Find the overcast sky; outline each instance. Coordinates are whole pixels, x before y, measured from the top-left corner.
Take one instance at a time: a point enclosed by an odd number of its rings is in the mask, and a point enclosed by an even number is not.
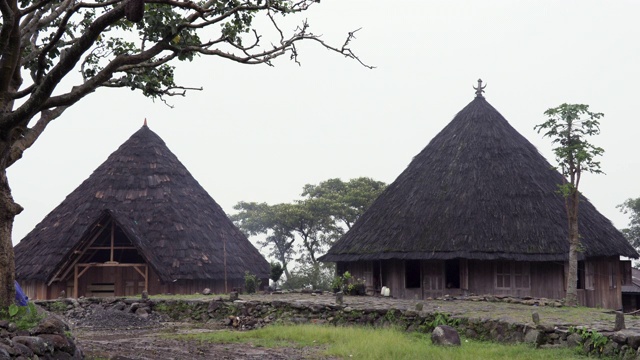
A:
[[[41,138],[8,173],[14,197],[26,210],[15,219],[13,242],[19,241],[142,125],[144,118],[203,186],[228,214],[238,201],[289,202],[299,196],[303,185],[337,177],[344,179],[365,176],[391,183],[442,128],[475,97],[472,87],[480,77],[487,83],[485,98],[553,164],[550,142],[532,129],[544,120],[543,112],[564,102],[589,104],[593,111],[603,112],[602,134],[591,141],[606,150],[601,166],[607,175],[586,175],[580,187],[593,204],[619,228],[627,226],[628,218],[615,207],[627,198],[640,196],[640,161],[637,155],[639,129],[638,106],[640,95],[640,1],[438,1],[324,0],[303,16],[326,41],[341,45],[347,32],[362,27],[351,47],[364,61],[378,67],[372,71],[313,44],[299,46],[301,67],[284,58],[275,61],[275,67],[241,65],[218,59],[201,58],[191,63],[177,65],[176,78],[184,86],[203,86],[205,90],[169,100],[176,107],[172,109],[128,90],[102,90],[90,95],[49,126]]]

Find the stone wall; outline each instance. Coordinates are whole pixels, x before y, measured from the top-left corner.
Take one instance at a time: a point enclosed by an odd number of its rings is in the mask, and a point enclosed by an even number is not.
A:
[[[355,308],[345,305],[311,302],[280,301],[276,297],[270,301],[242,300],[231,301],[227,298],[217,298],[209,300],[150,300],[128,299],[91,299],[51,301],[38,303],[51,310],[57,309],[66,315],[83,313],[83,309],[100,303],[105,308],[121,310],[130,313],[139,312],[141,316],[162,314],[174,320],[182,321],[214,322],[240,330],[250,330],[273,324],[286,323],[301,324],[362,325],[380,327],[397,326],[408,331],[431,332],[435,326],[444,324],[452,326],[467,338],[508,343],[524,342],[533,344],[539,347],[570,347],[581,346],[588,354],[611,356],[628,359],[639,358],[640,332],[633,330],[623,330],[615,332],[598,332],[579,327],[571,327],[525,324],[509,322],[492,319],[472,318],[431,311],[423,311],[419,303],[415,309],[379,308]]]

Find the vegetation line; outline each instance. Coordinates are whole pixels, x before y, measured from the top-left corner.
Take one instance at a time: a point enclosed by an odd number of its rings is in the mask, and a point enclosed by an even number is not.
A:
[[[183,335],[169,335],[178,339],[222,343],[247,343],[257,347],[274,348],[282,347],[301,348],[311,348],[320,356],[324,356],[353,359],[416,359],[420,358],[439,359],[546,359],[552,358],[571,359],[585,358],[576,349],[537,349],[525,344],[508,345],[464,339],[462,347],[440,347],[432,345],[428,334],[413,332],[409,333],[393,328],[375,329],[367,327],[340,327],[313,325],[275,325],[256,330],[243,332],[235,331],[220,331]]]

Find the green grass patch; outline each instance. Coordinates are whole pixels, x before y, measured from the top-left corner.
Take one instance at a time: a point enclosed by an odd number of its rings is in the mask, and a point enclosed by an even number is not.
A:
[[[472,359],[547,359],[551,358],[572,359],[585,358],[572,349],[537,349],[525,344],[509,345],[463,339],[462,347],[440,347],[432,345],[429,335],[420,333],[409,333],[390,328],[344,327],[309,325],[276,325],[245,332],[223,331],[183,335],[176,336],[181,339],[221,343],[247,343],[260,347],[317,347],[319,354],[335,357],[353,359]]]

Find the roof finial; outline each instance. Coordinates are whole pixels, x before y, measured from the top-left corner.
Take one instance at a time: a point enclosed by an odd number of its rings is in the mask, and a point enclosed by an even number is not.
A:
[[[143,125],[144,126],[146,127],[147,125],[147,120],[145,117]]]
[[[482,82],[482,80],[480,79],[478,79],[478,85],[477,87],[473,87],[476,91],[476,97],[483,97],[482,92],[483,94],[485,87],[486,89],[486,83],[483,87]]]

